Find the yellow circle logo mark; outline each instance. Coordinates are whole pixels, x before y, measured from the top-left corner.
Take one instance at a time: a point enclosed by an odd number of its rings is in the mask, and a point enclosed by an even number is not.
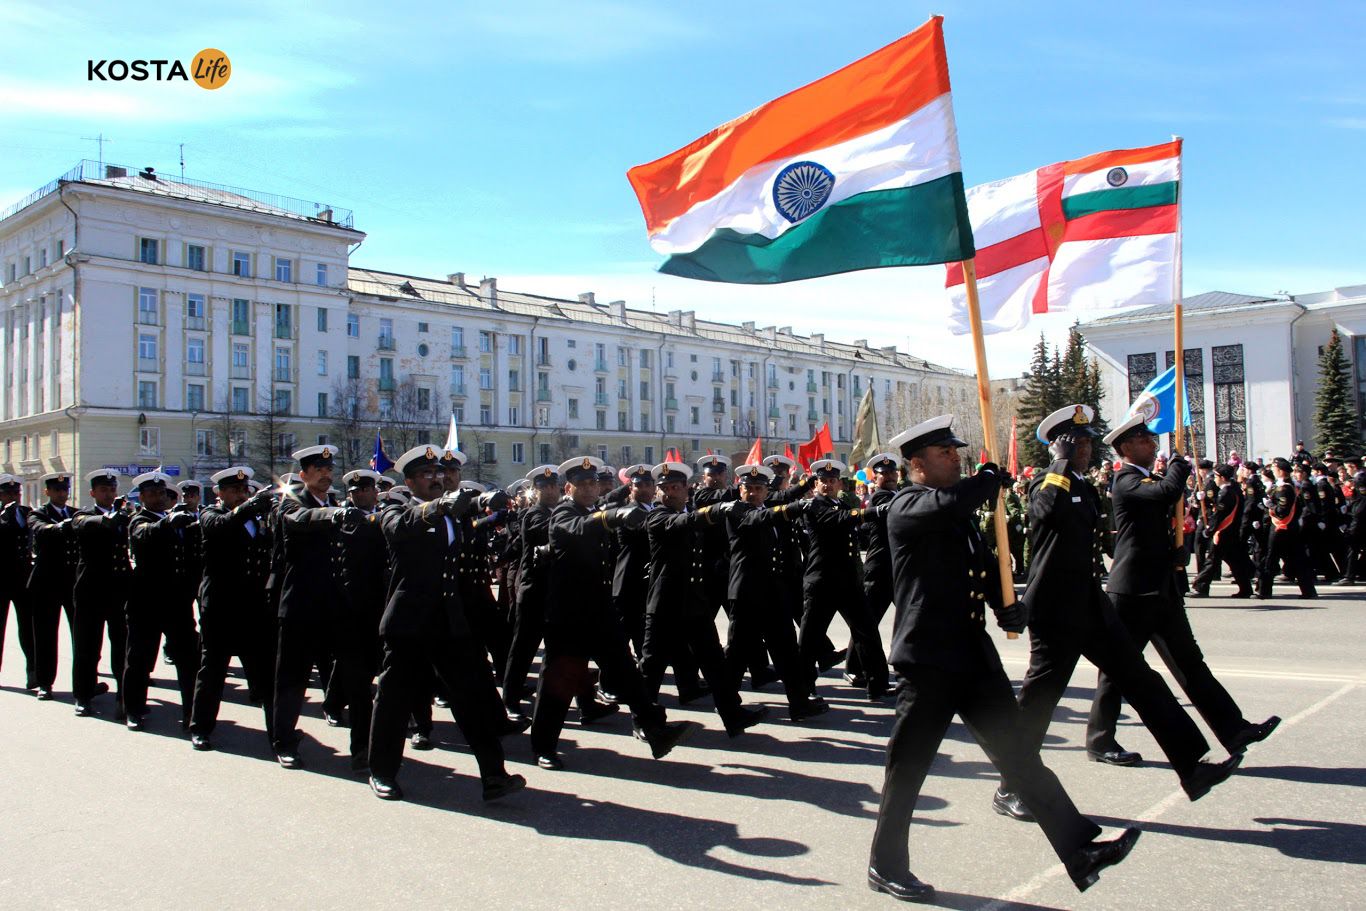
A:
[[[195,55],[192,62],[192,77],[195,83],[206,90],[217,90],[228,82],[232,73],[231,63],[226,53],[214,48],[206,48]]]

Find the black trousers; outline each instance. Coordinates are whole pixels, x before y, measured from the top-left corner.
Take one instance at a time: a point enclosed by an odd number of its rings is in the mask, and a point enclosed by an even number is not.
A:
[[[409,720],[419,702],[430,703],[433,676],[451,695],[450,707],[456,723],[474,754],[483,779],[504,772],[504,752],[497,735],[503,721],[496,709],[498,702],[493,683],[492,669],[480,646],[471,638],[455,636],[442,624],[417,637],[383,637],[384,652],[369,734],[370,770],[375,777],[395,778],[400,768]]]
[[[1270,598],[1273,591],[1274,580],[1282,561],[1297,583],[1302,596],[1309,597],[1317,595],[1315,572],[1312,562],[1301,538],[1300,530],[1292,524],[1284,530],[1273,527],[1269,534],[1267,548],[1259,573],[1256,593],[1259,598]]]
[[[3,648],[10,604],[13,604],[20,647],[25,657],[26,671],[25,675],[27,688],[34,689],[39,686],[37,652],[35,648],[33,619],[30,594],[24,580],[16,578],[0,581],[0,663],[3,659]]]
[[[827,631],[836,611],[844,619],[851,633],[850,651],[858,655],[858,667],[866,669],[887,668],[887,661],[876,623],[871,615],[861,586],[849,584],[809,586],[805,589],[805,606],[799,636],[799,646],[803,661],[814,665],[826,654]],[[871,694],[880,694],[886,690],[887,676],[885,672],[868,677],[868,689]]]
[[[277,752],[292,752],[297,749],[300,736],[297,727],[312,670],[317,665],[324,678],[329,677],[335,651],[335,625],[319,617],[287,617],[279,619],[275,671],[274,702],[272,724]],[[325,689],[328,681],[323,679]]]
[[[1195,639],[1184,607],[1177,598],[1158,595],[1131,596],[1114,594],[1114,602],[1120,618],[1140,653],[1151,641],[1191,702],[1225,748],[1248,723],[1227,691],[1212,674]],[[1099,674],[1088,726],[1087,746],[1096,751],[1115,748],[1115,734],[1123,688],[1103,670]]]
[[[461,587],[461,598],[467,619],[476,638],[483,646],[492,659],[493,667],[498,678],[502,679],[506,666],[512,634],[487,585]]]
[[[127,645],[127,624],[126,611],[128,584],[127,578],[115,578],[97,584],[92,582],[76,586],[74,592],[76,619],[74,631],[72,668],[72,693],[76,702],[85,703],[94,698],[103,642],[107,631],[110,647],[112,672],[121,696]]]
[[[1247,551],[1245,542],[1238,539],[1232,526],[1220,534],[1219,543],[1211,543],[1205,562],[1193,584],[1194,589],[1201,592],[1208,592],[1211,583],[1219,578],[1221,563],[1227,563],[1240,592],[1251,592],[1255,569]]]
[[[666,667],[673,664],[676,681],[686,681],[686,671],[680,669],[680,663],[691,670],[694,680],[698,671],[712,690],[714,705],[723,719],[733,716],[741,704],[736,683],[727,665],[714,622],[702,612],[689,612],[683,608],[671,609],[667,608],[647,611],[644,617],[644,628],[640,666],[649,700],[656,701]]]
[[[815,664],[801,654],[790,616],[775,601],[756,598],[731,599],[728,607],[729,621],[725,654],[733,686],[738,689],[750,657],[755,650],[766,647],[773,660],[775,669],[784,686],[789,703],[795,705],[812,695],[815,683]]]
[[[129,599],[127,609],[127,656],[123,677],[122,692],[125,712],[140,717],[146,713],[151,673],[155,666],[164,634],[167,651],[173,661],[181,696],[182,720],[188,722],[192,706],[200,647],[190,602],[159,597],[154,592]]]
[[[1359,533],[1355,536],[1345,535],[1347,556],[1345,575],[1347,580],[1352,582],[1359,581],[1366,577],[1366,558],[1363,557],[1363,553],[1366,549],[1366,537]],[[1362,495],[1366,495],[1365,490]]]
[[[1092,605],[1094,613],[1081,624],[1057,625],[1039,622],[1030,625],[1030,660],[1018,698],[1026,746],[1034,750],[1040,749],[1054,712],[1082,655],[1111,677],[1156,738],[1179,777],[1185,777],[1210,748],[1203,735],[1172,694],[1165,681],[1144,660],[1108,600]],[[1116,749],[1114,744],[1087,744],[1092,753]]]
[[[240,627],[219,628],[211,618],[205,622],[201,616],[201,656],[195,682],[190,725],[191,733],[209,737],[214,730],[221,705],[230,659],[235,654],[240,660],[249,690],[262,700],[265,731],[273,746],[273,690],[274,686],[276,634],[273,618],[266,617]]]
[[[75,616],[73,582],[68,579],[45,583],[31,590],[31,603],[36,685],[51,690],[55,683],[57,671],[60,616],[65,611],[69,635],[74,644]],[[3,621],[0,619],[0,638],[3,638]]]
[[[998,658],[984,658],[985,664],[975,671],[951,671],[922,664],[898,666],[902,679],[897,695],[896,716],[889,742],[883,791],[870,857],[871,864],[883,875],[895,876],[909,871],[908,839],[912,816],[925,779],[953,716],[958,714],[992,763],[1026,802],[1058,857],[1064,859],[1100,835],[1100,828],[1079,812],[1053,773],[1043,765],[1037,749],[1028,745],[1014,691]]]
[[[593,658],[603,673],[611,677],[618,697],[630,707],[635,725],[647,729],[663,724],[666,713],[650,698],[639,670],[630,653],[626,634],[614,617],[600,616],[585,620],[585,628],[565,629],[547,622],[545,636],[545,661],[540,676],[530,736],[532,748],[537,755],[553,755],[572,699],[583,691],[588,677],[588,659]]]
[[[510,711],[519,711],[527,690],[527,681],[531,667],[544,635],[545,621],[545,606],[543,597],[533,591],[517,596],[514,611],[515,615],[511,643],[504,675],[502,693],[505,706]]]
[[[880,625],[891,603],[893,595],[890,566],[885,571],[865,572],[863,589],[866,611],[871,619],[875,630]],[[846,671],[853,676],[867,676],[857,649],[852,650],[846,661]],[[886,687],[887,674],[885,661],[882,672],[882,688]]]

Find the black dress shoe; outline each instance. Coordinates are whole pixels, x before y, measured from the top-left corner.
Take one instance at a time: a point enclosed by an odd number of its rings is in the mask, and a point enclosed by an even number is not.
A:
[[[446,709],[450,709],[450,701],[444,697],[439,695],[434,697],[434,704],[437,708]]]
[[[96,683],[93,695],[98,696],[106,694],[110,692],[110,688],[108,683],[101,681]]]
[[[763,669],[757,672],[751,672],[750,677],[750,685],[752,690],[759,691],[779,680],[779,676],[775,669],[770,666]]]
[[[1129,751],[1117,747],[1113,750],[1098,752],[1087,751],[1087,756],[1090,761],[1124,767],[1135,766],[1142,762],[1142,757],[1140,753]]]
[[[522,775],[504,773],[499,775],[486,778],[482,780],[483,788],[482,796],[484,801],[493,801],[524,789],[527,781]]]
[[[368,751],[363,751],[352,756],[350,764],[353,771],[369,770],[370,766],[370,761]]]
[[[1252,591],[1250,589],[1246,590],[1239,590],[1234,592],[1230,597],[1234,599],[1250,599],[1253,595]]]
[[[1250,724],[1241,730],[1228,746],[1230,754],[1242,754],[1249,745],[1265,740],[1276,728],[1281,723],[1281,717],[1273,715],[1261,723]]]
[[[1128,828],[1116,839],[1104,841],[1094,841],[1074,852],[1065,862],[1067,872],[1079,891],[1084,892],[1098,880],[1100,870],[1119,863],[1128,855],[1141,834],[1140,828]]]
[[[811,697],[800,702],[789,705],[789,719],[794,722],[799,722],[822,715],[829,711],[829,705],[819,697]]]
[[[304,762],[298,754],[292,751],[281,751],[277,753],[277,761],[282,768],[292,770],[299,770],[305,768]]]
[[[891,876],[881,874],[874,868],[870,866],[867,872],[868,887],[873,891],[888,894],[902,901],[917,902],[928,902],[934,899],[935,892],[934,887],[917,879],[914,875],[908,872],[899,875]]]
[[[1197,763],[1195,769],[1182,780],[1182,786],[1192,803],[1204,796],[1215,786],[1228,779],[1232,773],[1241,763],[1243,756],[1240,752],[1219,763],[1213,763],[1204,761]]]
[[[616,705],[622,698],[610,690],[606,690],[599,686],[593,690],[594,697],[599,702],[604,702],[610,705]]]
[[[371,775],[369,779],[370,786],[375,795],[381,799],[394,801],[403,799],[403,791],[394,779],[390,778]]]
[[[824,671],[831,669],[836,666],[845,661],[848,651],[847,647],[845,648],[836,650],[825,655],[818,659],[817,664],[819,670]]]
[[[562,759],[557,755],[538,755],[536,758],[536,763],[539,768],[554,771],[559,771],[564,769],[565,765]]]
[[[646,729],[638,727],[634,729],[635,737],[650,744],[653,758],[661,759],[699,726],[695,722],[680,721],[666,723]]]
[[[499,736],[505,736],[519,734],[528,730],[532,724],[532,719],[525,714],[508,712],[500,729]]]
[[[48,701],[53,699],[53,695],[50,688],[41,686],[36,689],[35,694],[37,700],[42,701]]]
[[[852,674],[847,671],[842,674],[842,678],[851,686],[857,689],[865,689],[867,686],[867,680],[860,674]]]
[[[767,716],[768,710],[766,706],[759,706],[751,707],[737,706],[733,711],[729,711],[723,719],[724,726],[728,736],[733,738],[742,734],[745,730],[758,724]]]
[[[618,704],[593,700],[580,708],[580,723],[585,724],[593,723],[618,712],[620,708]]]
[[[1193,599],[1201,599],[1209,597],[1209,592],[1206,590],[1192,589],[1187,595],[1188,598]]]
[[[87,703],[77,701],[74,708],[74,712],[77,717],[87,717],[93,714],[91,706]]]
[[[137,732],[143,730],[144,724],[143,717],[129,713],[125,719],[125,723],[128,730]]]
[[[1034,816],[1017,793],[998,787],[992,799],[992,808],[998,814],[1022,821],[1029,822],[1036,821]]]
[[[198,734],[191,734],[190,741],[192,748],[197,751],[212,751],[213,748],[210,739],[206,736]]]
[[[333,727],[350,727],[344,713],[333,714],[325,708],[323,710],[323,717],[328,726]]]
[[[410,742],[413,749],[425,751],[434,749],[434,745],[429,734],[419,731],[412,734]]]
[[[699,683],[691,686],[680,688],[678,692],[679,703],[683,705],[688,705],[694,702],[712,695],[712,689],[704,684]]]

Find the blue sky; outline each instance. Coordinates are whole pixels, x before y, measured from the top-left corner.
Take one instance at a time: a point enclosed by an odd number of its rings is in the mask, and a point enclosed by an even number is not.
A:
[[[953,366],[972,366],[970,343],[947,333],[941,268],[882,270],[772,287],[719,286],[660,276],[624,171],[683,145],[710,128],[883,45],[921,24],[933,12],[943,14],[965,177],[969,184],[1016,174],[1061,159],[1185,136],[1185,286],[1188,293],[1217,289],[1250,293],[1301,292],[1365,283],[1366,74],[1360,51],[1366,4],[1307,3],[1296,14],[1275,3],[1144,4],[1142,8],[1088,3],[745,3],[563,2],[397,4],[377,18],[374,4],[237,3],[187,12],[184,3],[68,4],[60,8],[9,0],[0,9],[7,53],[0,61],[0,208],[96,151],[91,135],[106,134],[105,160],[178,173],[178,143],[185,142],[187,176],[350,207],[368,238],[352,260],[359,265],[427,275],[497,276],[502,287],[568,296],[587,290],[643,308],[693,309],[702,317],[775,324],[900,347]],[[232,82],[215,93],[184,84],[87,82],[86,59],[188,58],[204,46],[222,48],[234,62]],[[1021,372],[1039,329],[1057,337],[1071,317],[1059,316],[987,341],[993,375]]]

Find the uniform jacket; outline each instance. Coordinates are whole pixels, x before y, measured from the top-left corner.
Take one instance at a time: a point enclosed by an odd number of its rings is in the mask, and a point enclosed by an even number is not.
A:
[[[17,503],[6,506],[0,513],[0,581],[0,587],[17,586],[21,588],[27,583],[31,573],[33,524],[30,507]]]
[[[1173,582],[1173,509],[1182,496],[1191,470],[1189,462],[1183,459],[1171,462],[1162,476],[1150,475],[1134,465],[1126,464],[1115,474],[1112,484],[1112,499],[1114,507],[1115,554],[1106,589],[1112,594],[1142,595],[1168,592]]]
[[[778,586],[782,585],[786,568],[780,548],[780,536],[783,526],[791,522],[785,513],[773,508],[753,506],[744,501],[737,501],[725,515],[725,526],[729,541],[727,598],[732,601],[765,602],[775,599]]]
[[[892,563],[890,548],[888,543],[886,521],[885,517],[865,524],[864,529],[867,544],[864,571],[866,580],[878,579],[890,584]],[[885,503],[889,503],[897,495],[895,490],[876,489],[868,500],[868,507],[870,511]]]
[[[1230,482],[1221,487],[1212,507],[1209,525],[1211,535],[1218,534],[1219,543],[1225,546],[1234,545],[1241,546],[1244,539],[1240,536],[1243,508],[1243,498],[1240,486],[1234,482]],[[1225,527],[1222,532],[1218,531],[1221,527]]]
[[[102,588],[110,585],[127,586],[131,573],[128,542],[128,514],[120,511],[113,511],[106,514],[93,504],[76,512],[72,520],[79,547],[76,588],[97,596]]]
[[[1057,460],[1031,483],[1029,495],[1031,558],[1024,597],[1031,623],[1043,626],[1085,622],[1098,617],[1099,602],[1104,599],[1096,566],[1102,544],[1099,532],[1102,513],[1099,493],[1089,481],[1076,475],[1065,460]]]
[[[520,518],[521,560],[518,576],[518,601],[531,597],[544,597],[550,562],[548,550],[551,507],[534,504],[522,512]]]
[[[172,528],[172,514],[156,513],[144,507],[136,511],[129,522],[129,543],[133,572],[132,578],[139,587],[139,593],[151,594],[188,589],[188,577],[186,528]]]
[[[76,570],[79,559],[79,550],[74,529],[68,519],[76,514],[76,510],[69,507],[58,508],[50,502],[30,513],[33,537],[33,563],[29,583],[30,587],[36,590],[42,587],[69,588],[74,585]]]
[[[615,603],[644,605],[650,585],[651,544],[646,526],[633,529],[620,529],[615,532],[617,544],[612,583],[612,596]],[[646,506],[648,510],[654,507]]]
[[[1000,490],[999,476],[985,471],[940,490],[915,483],[903,489],[892,499],[887,517],[888,539],[892,554],[895,615],[889,660],[897,669],[924,663],[954,671],[972,671],[998,657],[985,629],[985,611],[1002,606],[997,562],[976,524],[976,510]]]
[[[330,498],[321,502],[306,490],[297,497],[284,496],[276,512],[276,529],[281,547],[280,556],[283,567],[280,589],[278,617],[319,620],[337,611],[343,603],[341,579],[343,558],[339,530],[332,517],[337,510]]]
[[[459,522],[437,513],[436,501],[420,502],[415,500],[407,504],[390,504],[370,519],[381,525],[389,555],[388,595],[379,628],[382,637],[413,638],[440,629],[458,637],[469,637],[470,630],[462,605],[458,582],[461,542]]]
[[[648,590],[645,611],[650,614],[660,612],[677,616],[702,616],[708,610],[703,578],[704,562],[703,529],[709,522],[694,512],[675,511],[661,506],[651,511],[645,527],[648,547]]]
[[[572,630],[581,635],[611,615],[610,595],[614,561],[612,536],[602,513],[576,504],[571,497],[565,497],[551,512],[549,532],[550,558],[546,604],[546,623],[559,627],[561,631]]]
[[[243,506],[230,510],[221,504],[214,504],[200,510],[200,523],[204,568],[198,595],[200,622],[206,629],[239,631],[268,623],[271,617],[267,589],[273,546],[270,530],[263,516]]]
[[[382,529],[375,511],[373,520],[342,527],[338,532],[342,555],[341,575],[346,601],[348,620],[361,632],[372,637],[378,635],[379,622],[386,603],[388,590],[388,553]]]
[[[833,498],[817,494],[809,502],[803,517],[808,529],[809,551],[804,574],[804,590],[808,596],[839,596],[826,593],[842,591],[854,585],[861,592],[863,576],[863,567],[858,537],[858,533],[866,512],[860,508],[849,509]]]

